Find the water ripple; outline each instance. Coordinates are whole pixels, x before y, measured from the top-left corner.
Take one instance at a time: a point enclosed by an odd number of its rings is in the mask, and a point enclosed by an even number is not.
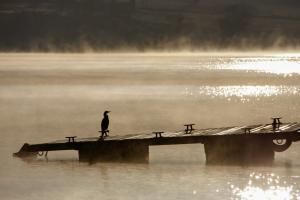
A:
[[[197,88],[195,87],[185,87],[185,95],[191,97],[200,98],[198,97],[220,98],[224,98],[230,101],[234,98],[234,99],[238,99],[243,102],[248,102],[251,98],[255,98],[257,101],[261,98],[269,97],[282,96],[295,96],[300,94],[300,86],[285,86],[263,85],[253,85],[245,86],[234,85],[230,86],[201,86]]]
[[[233,196],[231,199],[255,200],[287,200],[300,199],[300,195],[299,190],[296,189],[297,185],[293,180],[287,180],[283,177],[278,176],[272,173],[268,174],[256,173],[251,173],[247,185],[243,188],[241,188],[230,184],[230,186]]]

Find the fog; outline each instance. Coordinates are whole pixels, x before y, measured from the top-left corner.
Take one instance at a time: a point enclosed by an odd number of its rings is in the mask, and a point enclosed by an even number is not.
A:
[[[143,131],[166,130],[180,130],[184,123],[191,122],[202,128],[268,122],[270,117],[279,115],[284,117],[286,121],[294,121],[300,116],[295,110],[299,104],[294,96],[299,94],[299,58],[297,54],[259,56],[252,54],[223,54],[215,55],[191,53],[175,54],[151,54],[1,54],[1,91],[3,134],[18,134],[19,145],[28,140],[36,142],[59,138],[72,134],[82,137],[97,135],[103,110],[111,110],[112,125],[111,123],[112,134],[138,133]],[[285,70],[280,71],[282,62],[285,66]],[[241,113],[247,113],[247,117],[241,118]],[[273,64],[271,72],[268,62]]]
[[[70,135],[81,137],[97,137],[103,110],[110,110],[110,135],[117,135],[139,133],[149,133],[153,131],[176,131],[184,129],[183,123],[196,123],[195,128],[203,128],[270,123],[271,116],[282,116],[284,122],[300,121],[299,107],[300,77],[300,59],[298,54],[270,53],[253,53],[153,53],[99,54],[95,53],[77,54],[33,54],[4,53],[0,54],[0,118],[1,137],[0,154],[2,161],[0,168],[0,193],[4,199],[134,199],[219,199],[221,194],[225,198],[249,199],[254,195],[264,194],[269,198],[279,198],[285,195],[295,199],[299,197],[299,144],[293,143],[289,150],[276,155],[274,166],[264,167],[205,166],[205,156],[202,144],[150,147],[150,164],[101,163],[92,165],[79,163],[77,152],[49,152],[47,161],[43,156],[32,162],[25,162],[18,158],[13,158],[12,153],[18,151],[25,141],[31,144],[58,140]],[[270,187],[266,186],[271,179]]]

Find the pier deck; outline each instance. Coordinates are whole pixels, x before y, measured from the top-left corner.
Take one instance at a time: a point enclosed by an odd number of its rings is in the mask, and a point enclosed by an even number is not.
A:
[[[259,163],[271,163],[274,159],[274,152],[280,152],[289,148],[292,143],[300,140],[300,123],[283,123],[275,121],[271,124],[264,124],[248,126],[240,126],[219,128],[195,129],[192,126],[186,125],[186,129],[178,132],[157,132],[141,134],[112,136],[101,139],[99,137],[87,138],[72,138],[72,136],[64,140],[59,140],[51,142],[39,144],[29,144],[25,143],[18,153],[13,155],[20,157],[36,156],[38,152],[43,152],[65,150],[77,150],[79,153],[79,160],[90,162],[122,161],[129,162],[148,162],[149,154],[149,146],[154,145],[166,145],[185,144],[200,143],[204,144],[207,164],[236,164]]]

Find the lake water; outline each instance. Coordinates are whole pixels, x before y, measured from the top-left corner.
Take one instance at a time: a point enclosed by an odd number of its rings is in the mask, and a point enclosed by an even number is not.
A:
[[[206,166],[203,144],[150,147],[150,164],[99,163],[92,165],[79,163],[76,152],[49,152],[48,161],[41,157],[32,162],[26,162],[12,156],[25,142],[36,143],[62,139],[66,136],[91,137],[97,136],[103,111],[110,110],[110,134],[114,135],[158,131],[182,130],[185,123],[195,123],[197,128],[202,128],[269,123],[272,116],[281,116],[284,122],[300,122],[300,54],[266,53],[155,53],[133,54],[4,54],[0,55],[0,125],[1,134],[0,149],[0,197],[5,200],[16,199],[34,200],[75,199],[152,199],[202,199],[206,200],[221,199],[300,199],[300,143],[295,143],[285,152],[276,154],[274,166],[251,166],[247,167],[231,166]]]

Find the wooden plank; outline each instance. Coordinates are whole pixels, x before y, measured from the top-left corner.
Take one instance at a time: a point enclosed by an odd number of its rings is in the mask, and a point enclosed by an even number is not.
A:
[[[291,128],[297,124],[298,123],[291,123],[293,124],[288,124],[281,126],[279,126],[279,130],[284,131],[290,128]]]
[[[144,139],[155,138],[155,135],[152,133],[147,133],[149,134],[144,134],[137,136],[136,136],[132,138],[127,138],[124,140],[131,139]]]
[[[125,135],[122,139],[121,137],[122,140],[131,139],[138,138],[144,135],[145,134],[133,134],[131,135]]]
[[[182,134],[181,132],[166,132],[161,135],[164,137],[174,137],[178,136]]]
[[[243,131],[241,130],[247,126],[237,126],[239,127],[235,127],[219,132],[214,135],[228,135],[236,133],[238,131]]]
[[[215,135],[217,133],[222,131],[227,130],[230,128],[233,128],[231,127],[229,127],[224,128],[215,128],[207,129],[197,130],[195,135],[194,133],[193,135],[210,136]]]
[[[269,132],[273,130],[273,125],[271,124],[267,124],[259,131],[261,133],[265,132]]]
[[[257,133],[262,134],[270,133],[279,132],[289,132],[297,130],[298,129],[293,129],[293,127],[297,127],[298,125],[294,123],[283,123],[278,127],[279,128],[274,130],[273,125],[271,124],[268,125],[264,128],[262,129]],[[288,130],[290,131],[287,131]]]
[[[265,123],[264,125],[258,125],[253,127],[251,126],[248,127],[251,128],[250,132],[253,133],[254,133],[258,132],[266,127]]]
[[[300,123],[294,123],[294,125],[289,127],[290,128],[285,129],[284,131],[288,132],[292,132],[300,130]]]

